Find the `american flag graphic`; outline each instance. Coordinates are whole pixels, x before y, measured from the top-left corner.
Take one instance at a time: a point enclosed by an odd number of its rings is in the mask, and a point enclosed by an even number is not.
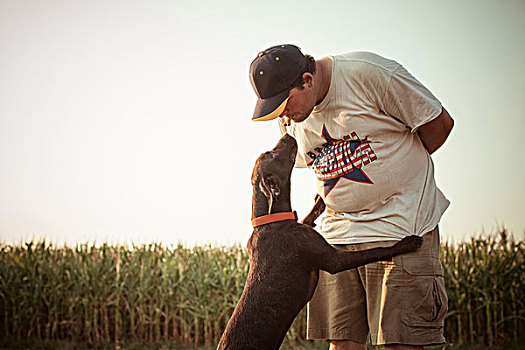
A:
[[[344,178],[361,183],[373,184],[372,180],[362,170],[363,166],[375,161],[377,157],[369,143],[366,139],[360,139],[355,131],[341,140],[333,139],[328,132],[325,125],[323,125],[322,135],[327,141],[323,146],[324,148],[309,165],[314,169],[318,180],[324,182],[325,196],[335,187],[340,178]]]

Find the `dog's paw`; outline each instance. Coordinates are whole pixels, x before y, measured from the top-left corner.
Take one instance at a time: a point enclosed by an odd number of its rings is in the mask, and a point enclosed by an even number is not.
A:
[[[396,254],[401,254],[411,252],[416,250],[421,246],[423,242],[423,238],[419,236],[415,235],[411,235],[411,236],[404,237],[404,238],[393,246],[394,250]]]

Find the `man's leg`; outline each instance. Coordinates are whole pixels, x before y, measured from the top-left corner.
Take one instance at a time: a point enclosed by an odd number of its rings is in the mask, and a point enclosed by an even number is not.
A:
[[[417,251],[397,256],[390,261],[372,263],[358,269],[366,287],[370,340],[373,345],[385,345],[385,349],[421,349],[422,345],[443,343],[445,340],[443,336],[444,319],[447,309],[447,300],[443,277],[443,272],[439,258],[439,232],[437,228],[424,235],[422,246]]]
[[[350,341],[341,340],[337,341],[331,341],[329,350],[366,350],[367,348],[365,344],[357,343]],[[418,346],[406,345],[397,344],[393,345],[384,345],[385,350],[423,350],[423,346]]]
[[[352,347],[348,349],[364,350],[369,332],[366,311],[366,298],[363,284],[356,268],[331,275],[327,272],[320,271],[318,284],[315,292],[308,306],[308,316],[307,339],[314,340],[351,340],[362,347]],[[353,251],[358,249],[358,245],[335,246],[336,249]]]
[[[365,350],[367,349],[366,344],[363,344],[345,340],[335,340],[330,342],[330,350]]]
[[[423,350],[423,346],[404,345],[400,344],[397,344],[393,345],[386,345],[384,346],[385,350]]]
[[[404,349],[417,350],[423,348],[418,345],[403,345],[407,343],[418,344],[438,344],[444,342],[443,331],[443,322],[447,309],[447,298],[443,278],[443,273],[439,258],[439,232],[437,228],[424,235],[423,246],[415,252],[394,257],[392,261],[378,262],[336,274],[328,278],[329,283],[320,283],[322,290],[330,289],[341,292],[326,296],[319,292],[320,298],[316,298],[317,290],[311,303],[315,305],[312,309],[312,320],[308,320],[308,339],[333,339],[331,349],[349,349],[364,350],[369,327],[371,344],[386,344],[385,349],[399,350]],[[347,281],[347,278],[338,278],[351,271],[357,273],[359,278],[351,277],[360,282],[363,289],[359,288],[359,283],[344,287],[333,282],[332,278],[335,277],[335,281]],[[368,244],[350,245],[339,247],[345,250],[358,250],[390,245],[394,243],[379,242]],[[350,313],[346,306],[357,301],[360,306]],[[341,323],[332,321],[343,317],[347,319]],[[325,311],[328,310],[329,317],[321,316]],[[362,300],[364,293],[367,300]],[[357,339],[355,334],[360,334]]]

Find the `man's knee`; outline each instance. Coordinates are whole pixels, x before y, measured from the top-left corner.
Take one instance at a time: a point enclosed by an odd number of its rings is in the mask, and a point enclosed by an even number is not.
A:
[[[394,344],[390,345],[386,345],[384,346],[385,350],[423,350],[423,346],[406,345],[400,344]]]
[[[346,340],[333,340],[331,341],[330,342],[330,350],[365,350],[367,349],[366,344],[357,343],[352,341]]]
[[[352,341],[344,340],[331,340],[330,343],[330,350],[367,350],[366,344],[357,343]],[[398,344],[394,344],[390,345],[384,345],[385,350],[423,350],[423,346],[418,346]]]

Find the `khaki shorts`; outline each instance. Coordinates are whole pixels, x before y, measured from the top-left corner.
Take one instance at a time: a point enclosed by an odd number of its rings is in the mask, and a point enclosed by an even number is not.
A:
[[[448,303],[443,276],[443,270],[439,258],[439,232],[438,227],[424,235],[422,247],[415,252],[397,256],[391,261],[373,263],[332,275],[321,270],[317,288],[308,306],[308,316],[307,339],[349,340],[360,343],[370,343],[374,345],[395,344],[418,345],[444,344],[444,320],[448,307]],[[383,246],[391,246],[394,242],[374,242],[349,245],[336,245],[337,249],[354,251]]]

